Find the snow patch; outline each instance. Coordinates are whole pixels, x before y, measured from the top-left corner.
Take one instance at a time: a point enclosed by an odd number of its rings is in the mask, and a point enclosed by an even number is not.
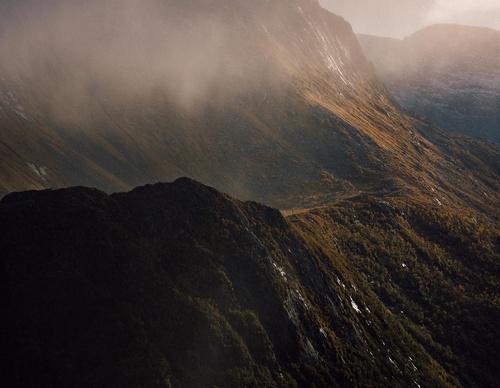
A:
[[[354,301],[352,298],[353,297],[350,297],[350,301],[353,308],[357,313],[361,313],[361,311],[358,306]]]
[[[45,166],[36,167],[36,165],[32,163],[27,162],[26,164],[28,165],[33,172],[41,178],[45,180],[45,176],[47,175],[47,167]]]
[[[388,359],[391,364],[393,364],[393,365],[398,372],[402,372],[401,371],[396,362],[389,356]]]
[[[279,266],[274,262],[272,262],[272,263],[275,268],[284,279],[287,280],[286,273],[283,268]]]
[[[295,289],[295,293],[297,294],[297,297],[302,304],[305,308],[305,309],[309,310],[309,305],[308,305],[306,300],[303,296],[298,289]]]
[[[419,369],[415,366],[415,365],[412,358],[410,357],[408,357],[409,363],[415,372],[416,371]]]

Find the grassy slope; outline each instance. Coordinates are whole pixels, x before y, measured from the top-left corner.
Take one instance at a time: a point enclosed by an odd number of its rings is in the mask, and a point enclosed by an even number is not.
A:
[[[324,207],[288,213],[286,221],[276,210],[251,202],[241,202],[184,178],[171,184],[160,184],[110,196],[90,188],[8,195],[0,204],[1,248],[3,255],[2,286],[2,342],[8,356],[3,365],[10,369],[9,382],[29,385],[36,381],[48,382],[58,376],[55,385],[104,384],[129,381],[155,386],[172,385],[301,385],[314,382],[318,386],[408,385],[417,383],[423,386],[493,385],[498,377],[494,361],[499,357],[495,327],[498,316],[498,226],[488,218],[457,213],[450,207],[411,202],[406,198],[367,197],[341,201]]]

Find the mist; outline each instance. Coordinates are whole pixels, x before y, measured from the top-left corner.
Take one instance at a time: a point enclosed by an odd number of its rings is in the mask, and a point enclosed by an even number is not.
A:
[[[65,1],[2,3],[2,13],[0,25],[0,67],[2,72],[23,85],[25,89],[36,90],[43,96],[43,103],[51,114],[66,121],[79,120],[89,116],[96,99],[103,101],[110,99],[126,105],[149,98],[150,94],[159,93],[186,109],[192,109],[206,99],[234,97],[230,93],[243,93],[250,85],[254,85],[263,75],[260,59],[252,57],[251,50],[241,45],[243,33],[232,27],[219,11],[194,2],[195,12],[184,13],[183,8],[174,2],[155,0],[107,0],[103,1]]]
[[[421,29],[434,24],[448,23],[491,28],[500,30],[500,3],[496,0],[409,0],[405,1],[395,0],[320,0],[321,6],[345,18],[353,27],[355,33],[398,38],[403,38]]]

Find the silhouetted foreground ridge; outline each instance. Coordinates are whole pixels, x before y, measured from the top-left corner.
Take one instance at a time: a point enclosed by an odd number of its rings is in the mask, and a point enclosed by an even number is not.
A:
[[[417,233],[410,235],[410,224],[417,225],[412,215],[381,202],[351,202],[284,218],[279,211],[253,202],[241,202],[190,179],[182,178],[174,182],[144,186],[128,192],[109,195],[94,189],[79,187],[53,191],[11,193],[0,202],[0,265],[2,375],[5,386],[310,386],[404,386],[459,386],[461,381],[494,381],[494,362],[476,365],[477,355],[466,340],[461,350],[436,328],[442,317],[427,316],[431,302],[441,310],[438,299],[447,297],[448,285],[430,299],[415,281],[422,265],[435,266],[427,256],[431,242],[417,240]],[[470,305],[455,307],[465,322],[454,332],[481,337],[483,330],[493,336],[498,306],[486,303],[478,296],[473,310]],[[404,269],[396,256],[402,251],[395,245],[406,232],[406,256]],[[480,353],[495,360],[494,344],[484,342]],[[448,262],[437,265],[444,278],[435,281],[449,283]],[[369,227],[379,235],[385,227],[384,245],[367,235]],[[475,334],[465,333],[468,324],[482,323]],[[481,253],[476,263],[492,258],[489,252]],[[406,303],[408,319],[399,312],[401,303]],[[459,371],[467,351],[469,367]],[[498,270],[498,261],[491,261],[489,272]],[[375,249],[385,249],[384,262]],[[380,284],[382,275],[394,278]],[[363,233],[363,249],[356,233]],[[370,214],[381,222],[369,223]],[[469,276],[466,261],[462,274]],[[348,218],[356,211],[357,222]],[[461,282],[468,293],[469,282]],[[409,292],[406,283],[415,282]],[[414,257],[424,257],[419,264]]]

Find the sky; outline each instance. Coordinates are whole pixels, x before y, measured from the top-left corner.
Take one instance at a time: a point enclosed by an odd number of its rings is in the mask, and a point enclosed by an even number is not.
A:
[[[319,0],[320,4],[325,8],[341,16],[351,24],[355,33],[360,33],[398,38],[403,38],[424,27],[439,23],[450,23],[492,28],[500,31],[500,0]]]

